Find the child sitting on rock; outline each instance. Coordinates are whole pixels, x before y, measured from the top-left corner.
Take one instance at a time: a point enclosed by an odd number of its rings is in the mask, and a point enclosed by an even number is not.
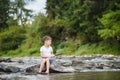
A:
[[[50,36],[46,36],[42,39],[44,40],[44,44],[40,49],[40,54],[42,59],[39,70],[39,73],[41,73],[43,68],[46,62],[46,73],[49,73],[50,63],[50,58],[53,57],[54,57],[53,50],[51,46],[52,38]]]

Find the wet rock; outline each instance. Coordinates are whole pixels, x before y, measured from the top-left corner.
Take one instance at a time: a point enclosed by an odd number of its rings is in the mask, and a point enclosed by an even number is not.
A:
[[[0,62],[12,62],[11,58],[0,58]]]
[[[72,65],[72,62],[68,61],[64,62],[66,61],[59,60],[55,60],[57,61],[54,61],[51,65],[50,69],[57,72],[75,72],[75,71],[74,67],[70,66]]]
[[[96,67],[96,68],[101,69],[103,69],[104,65],[105,64],[98,64]]]
[[[0,72],[0,75],[5,74],[5,72]]]
[[[71,67],[72,63],[71,61],[67,61],[67,62],[63,60],[61,61],[56,60],[51,64],[50,68],[50,72],[55,73],[56,72],[60,73],[58,72],[74,72],[75,71],[73,67],[72,66]],[[40,65],[38,64],[33,66],[32,66],[25,69],[23,72],[30,73],[38,73]],[[46,69],[46,64],[43,70],[43,73]]]
[[[70,72],[68,73],[75,72],[92,72],[109,71],[120,71],[120,56],[108,55],[103,55],[99,54],[97,55],[93,55],[77,56],[61,56],[60,58],[58,57],[54,60],[50,67],[50,73],[66,73]],[[32,76],[30,75],[35,75],[36,78],[36,75],[39,75],[41,80],[42,80],[40,75],[38,73],[40,65],[41,59],[38,57],[24,57],[22,58],[1,58],[0,61],[0,80],[29,80]],[[44,67],[43,71],[47,70],[46,69],[46,67]],[[9,78],[8,75],[9,75],[11,74],[11,75]],[[36,80],[35,77],[34,80]],[[28,76],[30,77],[25,77]],[[1,78],[2,77],[4,78]]]
[[[80,64],[85,64],[83,62],[79,60],[80,61],[76,60],[72,60],[72,66],[74,66]]]
[[[19,60],[16,62],[24,64],[24,61],[23,60]]]
[[[19,72],[20,70],[20,68],[16,67],[14,66],[16,65],[12,66],[7,65],[3,64],[0,64],[0,72],[7,72],[5,73],[14,72]]]
[[[98,54],[100,55],[96,55],[80,56],[67,56],[67,57],[65,56],[60,58],[56,58],[53,62],[50,67],[50,72],[77,72],[94,71],[104,71],[108,70],[106,71],[116,70],[120,71],[120,58],[119,56],[107,55],[109,56],[105,55],[102,55]],[[9,63],[10,60],[9,59],[7,63],[7,60],[6,63],[3,59],[4,62],[1,62],[0,66],[0,70],[3,72],[17,72],[32,73],[30,74],[35,73],[37,73],[39,71],[40,63],[41,59],[38,57],[26,57],[22,58],[15,58],[14,60],[14,57],[11,61],[14,61],[10,63]],[[45,71],[45,67],[46,68],[45,66],[43,71]]]
[[[90,69],[94,68],[91,66],[86,66],[85,68]]]
[[[39,70],[40,65],[38,65],[40,64],[36,65],[26,68],[23,72],[30,73],[37,73]]]

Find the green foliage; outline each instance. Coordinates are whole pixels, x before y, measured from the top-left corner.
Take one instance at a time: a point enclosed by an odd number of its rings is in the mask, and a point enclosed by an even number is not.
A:
[[[57,54],[62,53],[65,55],[74,55],[89,54],[93,54],[100,53],[100,54],[104,53],[119,54],[120,50],[120,0],[47,0],[46,5],[47,15],[40,13],[34,17],[34,20],[32,25],[26,25],[26,22],[28,22],[28,20],[32,18],[32,11],[28,9],[25,8],[25,5],[30,1],[34,1],[32,0],[11,0],[10,5],[11,6],[7,5],[9,2],[6,0],[2,1],[2,0],[0,2],[0,8],[2,12],[0,12],[0,23],[1,28],[3,28],[3,24],[5,25],[9,24],[9,29],[1,30],[0,35],[0,55],[4,54],[7,56],[38,56],[39,54],[39,49],[43,44],[42,37],[46,35],[52,36],[53,40],[53,45],[52,45]],[[22,27],[18,26],[18,23],[20,23],[25,27]],[[4,15],[3,14],[7,12],[9,12],[8,14]],[[1,25],[1,23],[2,18],[4,21]],[[13,27],[16,25],[18,27]],[[4,6],[3,3],[6,3]]]
[[[25,7],[28,3],[28,2],[33,1],[35,0],[10,0],[10,7],[9,11],[10,17],[9,24],[15,24],[16,24],[17,21],[17,26],[18,25],[20,25],[24,26],[26,23],[27,22],[33,17],[32,10],[28,9]],[[13,23],[14,20],[15,22],[16,23]],[[11,20],[12,22],[10,22]]]
[[[105,44],[104,42],[100,43],[94,43],[80,44],[70,44],[75,42],[71,41],[67,41],[69,42],[63,42],[59,45],[57,46],[65,45],[63,46],[65,47],[62,46],[62,48],[58,48],[56,52],[56,54],[63,53],[63,55],[77,55],[80,56],[78,55],[92,54],[119,54],[120,50],[120,49],[119,45],[113,45]]]
[[[9,15],[8,11],[10,7],[9,5],[10,1],[8,0],[0,0],[0,30],[1,32],[4,28],[8,27],[7,22]]]
[[[98,30],[98,34],[104,39],[114,38],[118,40],[120,40],[120,10],[116,11],[111,11],[103,15],[104,16],[100,19],[99,19],[102,25],[103,25],[102,28],[103,29]]]
[[[111,45],[108,45],[104,43],[93,43],[95,44],[91,43],[93,44],[89,43],[88,44],[82,45],[80,45],[78,49],[74,52],[76,56],[77,55],[91,54],[119,54],[120,50],[119,49],[120,47],[116,45],[115,46]]]
[[[68,32],[64,29],[67,29],[63,26],[64,24],[64,22],[60,19],[57,18],[54,20],[49,21],[47,17],[47,16],[44,15],[40,13],[39,12],[38,16],[35,17],[35,21],[34,21],[32,26],[30,35],[32,36],[35,35],[37,36],[39,40],[42,40],[42,37],[46,35],[48,35],[52,37],[53,39],[53,43],[58,43],[60,40],[61,39],[63,38],[61,37],[66,35],[67,34],[64,34]]]
[[[0,34],[0,51],[14,50],[18,48],[25,39],[25,34],[24,36],[25,30],[24,29],[14,26],[9,28],[8,28],[2,32]]]
[[[78,47],[77,42],[76,44],[73,40],[70,40],[62,42],[57,46],[57,48],[56,54],[62,53],[64,55],[74,55],[74,53],[77,49]],[[73,43],[75,44],[72,44]]]
[[[99,41],[99,37],[97,33],[98,29],[100,28],[98,19],[96,19],[102,15],[102,11],[104,11],[106,6],[103,6],[106,4],[104,0],[100,1],[84,0],[85,1],[81,0],[71,0],[67,1],[69,0],[56,1],[52,0],[53,1],[47,1],[47,7],[48,17],[51,23],[52,20],[54,24],[54,25],[51,26],[54,27],[55,25],[55,28],[59,29],[59,27],[62,27],[63,29],[61,34],[65,34],[63,35],[59,36],[61,37],[62,36],[62,38],[68,36],[74,37],[82,34],[84,38],[86,43],[89,42],[97,42]],[[62,21],[61,22],[60,25],[56,22],[60,22],[58,20]],[[56,31],[58,31],[57,29]]]

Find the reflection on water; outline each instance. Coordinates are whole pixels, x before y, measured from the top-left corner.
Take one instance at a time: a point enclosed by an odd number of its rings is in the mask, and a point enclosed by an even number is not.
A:
[[[72,73],[58,74],[51,74],[50,80],[120,80],[120,72],[84,72],[82,73]]]
[[[79,73],[51,73],[48,75],[34,74],[36,75],[29,75],[15,74],[7,74],[2,76],[1,74],[0,76],[0,80],[120,80],[120,72],[83,72]]]
[[[41,77],[40,76],[40,80],[50,80],[50,76],[49,75],[45,75]]]

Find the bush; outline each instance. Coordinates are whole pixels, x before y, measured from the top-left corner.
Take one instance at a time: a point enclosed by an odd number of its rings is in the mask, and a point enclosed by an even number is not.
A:
[[[104,14],[102,18],[98,20],[102,23],[102,26],[103,24],[102,29],[98,30],[98,33],[100,36],[101,37],[104,39],[107,39],[112,38],[117,40],[120,41],[120,21],[119,23],[120,17],[120,10],[116,11],[111,11],[106,14]]]
[[[70,40],[62,42],[57,46],[56,54],[64,53],[62,54],[64,55],[74,55],[74,53],[77,49],[77,45],[73,40]]]
[[[21,43],[25,40],[25,33],[24,35],[25,31],[23,28],[15,26],[11,26],[13,27],[10,27],[6,29],[2,32],[0,34],[0,51],[4,51],[13,50],[17,49]]]

